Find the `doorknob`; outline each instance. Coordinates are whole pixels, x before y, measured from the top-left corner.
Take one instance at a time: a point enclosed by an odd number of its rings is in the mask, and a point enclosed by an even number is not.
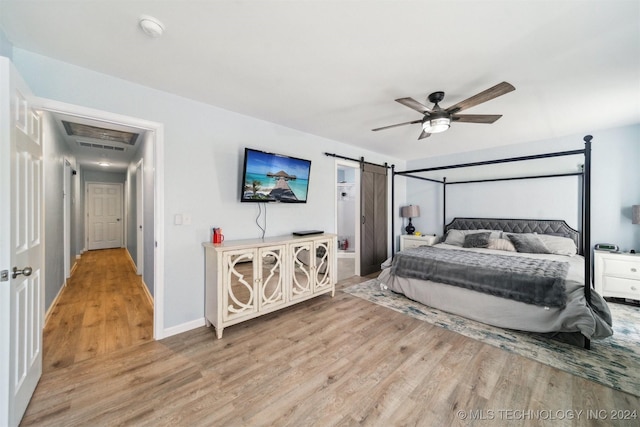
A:
[[[120,220],[120,218],[117,218],[118,223]]]
[[[13,267],[13,272],[12,277],[13,279],[17,278],[18,275],[22,274],[25,276],[29,276],[31,275],[33,270],[32,269],[32,268],[28,266],[21,270],[20,269],[19,271],[17,267]]]

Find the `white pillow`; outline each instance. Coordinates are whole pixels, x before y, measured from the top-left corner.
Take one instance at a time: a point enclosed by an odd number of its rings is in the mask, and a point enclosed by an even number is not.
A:
[[[577,254],[578,251],[575,243],[573,239],[564,237],[544,234],[538,234],[538,236],[552,253],[554,254],[571,256]]]
[[[516,252],[517,251],[515,247],[511,241],[507,239],[503,239],[502,238],[498,239],[490,239],[489,242],[488,249],[501,250],[505,251]]]

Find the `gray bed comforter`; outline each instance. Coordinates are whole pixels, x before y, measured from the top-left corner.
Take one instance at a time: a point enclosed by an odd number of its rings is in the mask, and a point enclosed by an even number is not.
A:
[[[519,256],[509,256],[427,246],[422,246],[400,252],[394,257],[391,273],[398,276],[436,281],[526,303],[551,307],[564,307],[566,303],[565,281],[569,267],[569,263],[554,260],[530,258]]]
[[[614,334],[611,325],[611,315],[607,305],[603,298],[592,289],[591,304],[587,304],[584,295],[584,259],[580,256],[569,256],[542,254],[527,254],[485,249],[470,249],[438,243],[439,248],[535,259],[546,259],[568,263],[568,271],[564,280],[566,299],[565,307],[540,306],[497,296],[443,283],[438,281],[403,277],[393,273],[391,259],[387,260],[382,266],[383,270],[378,277],[379,282],[395,292],[403,294],[409,298],[429,306],[494,326],[518,330],[542,333],[573,333],[578,332],[590,339],[600,339]]]

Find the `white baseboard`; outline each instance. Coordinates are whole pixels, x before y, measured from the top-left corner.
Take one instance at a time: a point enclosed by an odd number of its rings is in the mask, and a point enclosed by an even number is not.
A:
[[[143,290],[144,294],[145,294],[148,301],[150,305],[153,309],[155,309],[154,300],[153,296],[151,295],[148,287],[144,281],[144,280],[141,279],[141,283]]]
[[[157,339],[165,338],[185,332],[201,327],[206,325],[204,316],[202,318],[169,328],[165,328],[163,332],[163,336]]]
[[[73,265],[70,270],[69,274],[69,278],[73,275],[76,270],[78,266],[78,262],[74,262]],[[78,257],[77,259],[79,259]]]
[[[53,308],[56,306],[58,301],[66,287],[66,281],[65,281],[60,288],[57,295],[56,296],[49,307],[46,311],[44,320],[43,329],[45,328],[49,320],[52,313]]]
[[[148,287],[144,281],[144,277],[141,277],[141,285],[149,303],[150,303],[151,307],[154,307],[154,299],[152,295],[151,295]],[[132,267],[134,271],[137,271],[137,267],[131,256],[131,255],[127,249],[125,247],[125,251]]]

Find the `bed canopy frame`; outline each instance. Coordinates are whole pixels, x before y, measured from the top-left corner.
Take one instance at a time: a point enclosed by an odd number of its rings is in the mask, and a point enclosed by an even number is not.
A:
[[[392,165],[391,202],[392,212],[395,212],[395,176],[404,176],[410,178],[428,181],[441,184],[443,188],[443,234],[446,230],[446,187],[450,185],[517,180],[564,177],[569,176],[582,176],[581,185],[582,212],[578,249],[584,257],[584,274],[585,280],[584,293],[587,303],[591,306],[591,286],[592,278],[591,267],[592,263],[591,256],[591,242],[590,238],[591,216],[590,208],[591,202],[591,147],[592,135],[587,135],[583,138],[585,145],[584,149],[540,154],[491,160],[402,171],[394,171],[396,166]],[[452,181],[434,179],[416,175],[416,174],[436,171],[519,162],[532,160],[576,155],[584,155],[584,164],[580,172],[557,173],[538,175],[517,176],[483,179]],[[395,253],[395,241],[396,237],[395,220],[395,215],[391,215],[391,222],[392,234],[391,245],[392,257]],[[590,340],[585,337],[584,347],[590,349]]]

